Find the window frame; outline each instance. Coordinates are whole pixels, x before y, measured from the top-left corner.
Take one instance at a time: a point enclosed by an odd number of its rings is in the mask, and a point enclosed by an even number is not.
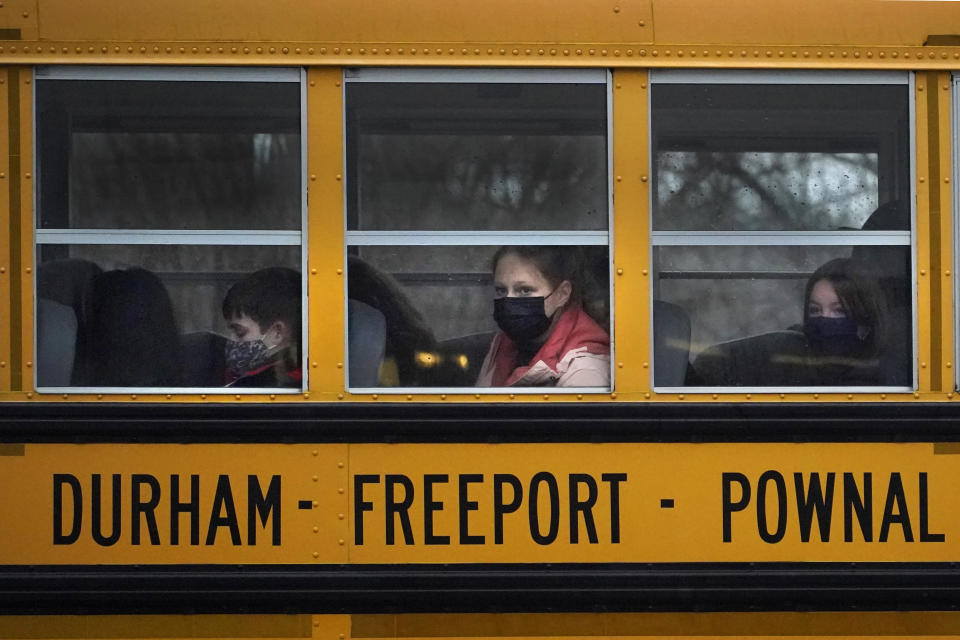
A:
[[[39,393],[85,393],[108,394],[113,393],[178,394],[289,395],[300,394],[309,389],[308,290],[307,284],[308,252],[307,82],[306,69],[299,67],[223,67],[101,66],[97,67],[50,65],[34,67],[32,88],[33,122],[33,140],[37,139],[39,115],[36,94],[37,83],[47,81],[72,81],[229,82],[294,83],[299,85],[300,149],[300,227],[298,231],[286,230],[200,229],[190,230],[138,229],[42,229],[39,225],[39,196],[40,180],[34,180],[32,220],[34,272],[39,266],[39,248],[43,245],[109,245],[244,246],[299,246],[301,283],[301,348],[300,359],[303,378],[300,388],[261,387],[253,388],[213,387],[147,387],[69,386],[63,387],[39,386],[37,367],[33,372],[33,388]],[[31,327],[35,338],[38,334],[36,280],[33,286],[33,315]],[[33,159],[33,175],[39,175],[40,154],[35,151]],[[34,338],[34,361],[36,357],[37,344]]]
[[[806,85],[904,85],[906,93],[909,126],[908,140],[910,227],[907,231],[655,231],[653,213],[657,196],[656,179],[652,177],[648,197],[648,224],[650,260],[654,284],[657,277],[656,247],[664,246],[909,246],[910,263],[911,319],[911,386],[894,386],[655,386],[656,358],[651,357],[651,387],[655,393],[825,393],[914,392],[918,387],[918,336],[917,269],[916,136],[915,73],[910,71],[728,70],[656,69],[649,72],[650,90],[647,94],[649,155],[648,160],[650,168],[656,167],[655,129],[653,99],[655,85],[687,84],[768,85],[781,84]],[[650,331],[649,344],[654,344],[654,324],[653,311],[656,287],[651,285],[648,313]],[[847,241],[856,239],[856,245]]]
[[[616,389],[614,329],[615,325],[613,274],[614,249],[613,154],[613,82],[611,69],[602,68],[574,69],[464,69],[360,68],[344,70],[342,87],[343,105],[343,132],[347,131],[347,86],[354,83],[519,84],[601,84],[605,86],[607,225],[606,231],[552,231],[548,230],[524,231],[366,231],[349,229],[348,200],[344,199],[343,214],[343,271],[347,274],[349,249],[356,246],[493,246],[538,244],[542,245],[607,246],[608,296],[610,307],[610,387],[350,387],[348,299],[348,279],[344,278],[343,289],[344,311],[344,389],[353,394],[524,394],[565,394],[610,393]],[[347,142],[345,134],[343,139],[344,177],[344,191],[348,192],[351,173],[347,151]]]

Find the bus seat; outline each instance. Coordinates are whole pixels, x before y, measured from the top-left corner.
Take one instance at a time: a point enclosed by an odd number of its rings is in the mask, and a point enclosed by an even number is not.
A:
[[[436,381],[437,386],[474,386],[479,375],[480,369],[492,342],[495,332],[482,332],[449,339],[438,343],[438,352],[443,364],[440,373],[441,378]]]
[[[354,299],[348,299],[348,331],[349,383],[351,387],[374,387],[379,386],[380,367],[384,360],[386,345],[386,320],[383,313],[369,305]]]
[[[688,366],[691,329],[690,319],[685,310],[674,304],[655,299],[653,309],[655,386],[680,386],[684,384]]]
[[[731,386],[764,386],[768,387],[807,386],[816,384],[814,373],[808,364],[808,344],[803,332],[791,330],[781,330],[717,344],[706,349],[695,358],[693,366],[700,385],[724,387]]]
[[[37,386],[42,387],[61,387],[70,385],[75,357],[78,325],[76,315],[71,307],[45,298],[37,298]]]
[[[193,387],[217,387],[225,385],[225,348],[227,339],[223,336],[212,332],[202,331],[185,334],[180,337],[182,369],[182,382],[184,386]]]

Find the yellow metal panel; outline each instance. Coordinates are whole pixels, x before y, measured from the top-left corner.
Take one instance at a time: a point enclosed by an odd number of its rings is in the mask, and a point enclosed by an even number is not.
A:
[[[345,282],[344,229],[343,94],[342,71],[338,68],[312,68],[308,72],[307,107],[308,139],[308,246],[310,319],[309,323],[310,357],[310,389],[328,399],[336,393],[342,396],[345,380],[345,344],[344,309],[346,294]]]
[[[22,455],[0,457],[3,504],[19,517],[0,522],[0,555],[6,563],[108,564],[247,563],[342,563],[346,561],[347,466],[346,445],[26,445]],[[171,523],[175,488],[178,502],[197,504],[195,516],[181,508],[176,527]],[[141,503],[157,502],[137,517],[136,534],[131,528],[135,488]],[[102,517],[96,524],[92,522],[93,503],[99,500]],[[119,532],[115,527],[113,508],[119,498]],[[54,513],[62,505],[58,534]],[[273,486],[278,493],[279,507],[274,509]],[[279,529],[279,544],[275,544],[274,525]],[[55,487],[59,487],[60,502],[55,499]],[[75,530],[76,541],[67,542]],[[268,505],[255,512],[258,503]],[[45,515],[32,517],[34,510]],[[198,536],[193,540],[194,522]]]
[[[953,171],[953,153],[951,137],[951,75],[947,73],[937,73],[931,80],[936,85],[939,144],[938,164],[940,168],[938,184],[940,208],[940,216],[938,234],[940,259],[939,279],[941,307],[940,312],[940,376],[942,381],[941,388],[948,393],[953,391],[955,383],[954,361],[956,351],[954,329],[955,295],[956,279],[953,274],[955,229],[954,224],[953,200],[954,186],[951,182]]]
[[[720,4],[713,0],[657,0],[654,5],[656,42],[754,44],[789,45],[794,44],[827,45],[845,44],[850,45],[922,45],[930,34],[960,34],[960,12],[954,2],[899,0],[807,0],[800,2],[789,0],[726,0]]]
[[[407,0],[403,2],[382,2],[375,0],[277,0],[268,4],[247,0],[194,2],[190,0],[170,0],[160,3],[131,3],[124,0],[100,0],[78,3],[72,0],[41,0],[41,38],[45,40],[238,40],[257,41],[280,40],[322,42],[326,41],[367,42],[454,42],[547,40],[552,41],[602,41],[641,42],[649,38],[650,0],[621,0],[601,5],[570,0],[529,0],[519,3],[509,0],[491,0],[481,3],[464,0]]]
[[[352,638],[537,638],[552,637],[559,638],[610,637],[677,638],[686,637],[709,638],[788,637],[796,639],[822,637],[854,637],[858,638],[887,637],[955,637],[960,634],[960,614],[953,612],[724,612],[720,613],[605,613],[439,614],[352,615]]]
[[[38,22],[38,0],[4,0],[0,5],[0,33],[6,34],[4,39],[15,40],[34,40],[39,37]]]
[[[931,167],[930,158],[930,123],[927,98],[928,74],[920,73],[916,75],[915,97],[916,137],[916,178],[917,195],[916,199],[917,287],[918,349],[917,357],[919,362],[918,377],[918,391],[922,393],[932,391],[931,384],[930,363],[933,350],[932,343],[934,339],[931,318],[932,308],[931,291],[931,211],[930,182],[931,172],[936,173],[936,166]]]
[[[33,294],[33,181],[33,68],[22,68],[18,72],[19,124],[19,237],[12,237],[10,241],[19,243],[19,322],[11,325],[19,328],[19,354],[20,361],[18,369],[12,369],[12,385],[15,389],[32,390],[34,385],[33,311],[34,307]],[[11,339],[16,340],[17,336],[15,332]]]
[[[11,298],[10,278],[11,258],[10,232],[11,226],[10,191],[11,180],[10,161],[11,150],[9,146],[10,114],[8,83],[11,77],[16,78],[7,68],[0,67],[0,392],[9,391],[11,378],[11,319],[13,306]]]
[[[617,392],[648,392],[651,387],[650,365],[652,361],[650,317],[650,297],[649,130],[648,73],[643,70],[617,70],[614,75],[613,104],[614,209],[613,234],[614,268],[614,354],[616,361],[614,373]]]
[[[0,616],[0,636],[11,640],[70,639],[95,639],[108,640],[128,638],[133,639],[162,638],[207,639],[238,638],[248,639],[263,638],[280,639],[309,638],[314,637],[310,614],[284,615],[277,614],[245,615],[214,614],[209,615],[88,615],[14,616]],[[343,616],[329,616],[334,619]]]

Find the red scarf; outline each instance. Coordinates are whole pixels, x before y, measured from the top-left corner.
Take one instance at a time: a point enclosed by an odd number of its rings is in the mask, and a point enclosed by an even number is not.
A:
[[[526,366],[515,367],[518,349],[516,343],[508,336],[502,332],[497,333],[494,343],[492,387],[510,386],[527,373],[531,366],[541,360],[554,371],[564,356],[572,350],[584,347],[591,354],[606,355],[610,353],[610,337],[579,305],[571,306],[564,311],[547,340]]]

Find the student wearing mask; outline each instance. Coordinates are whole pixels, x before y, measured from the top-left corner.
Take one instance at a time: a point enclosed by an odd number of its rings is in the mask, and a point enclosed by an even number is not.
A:
[[[541,246],[507,246],[499,249],[492,260],[494,284],[493,316],[500,330],[494,337],[475,385],[485,387],[517,386],[610,387],[610,342],[608,333],[582,309],[582,259],[577,247]]]
[[[232,286],[223,301],[223,315],[235,337],[226,344],[226,386],[263,388],[280,387],[300,387],[302,383],[302,372],[300,360],[301,324],[301,275],[289,268],[274,267],[257,271]]]
[[[818,384],[830,386],[848,385],[877,385],[883,383],[879,363],[886,343],[884,298],[875,281],[863,272],[863,268],[851,259],[841,258],[828,262],[816,270],[809,280],[805,290],[803,331],[807,339]]]

